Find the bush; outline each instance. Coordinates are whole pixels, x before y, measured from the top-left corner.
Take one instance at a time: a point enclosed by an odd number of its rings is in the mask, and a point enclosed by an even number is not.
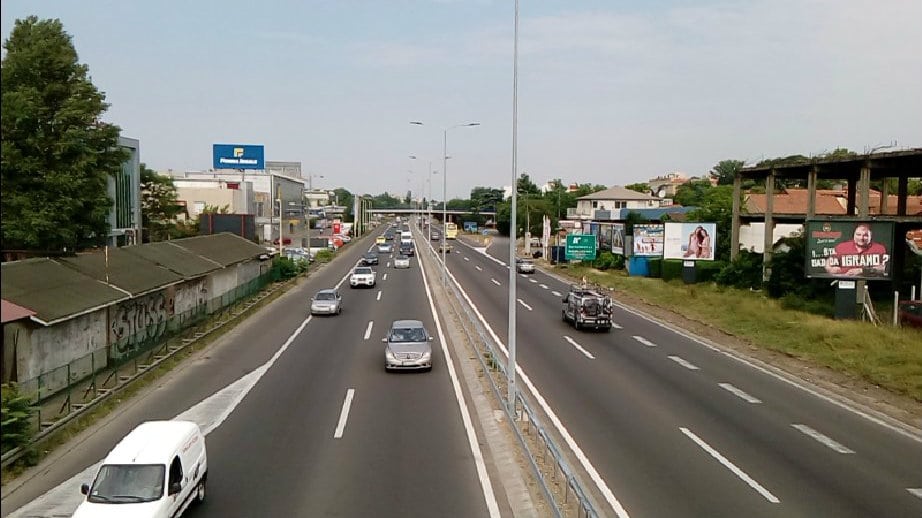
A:
[[[668,281],[677,279],[681,281],[682,277],[683,261],[675,259],[670,259],[668,260],[663,260],[661,264],[662,271],[661,272],[661,276],[664,281]]]
[[[321,263],[325,263],[329,262],[333,259],[335,255],[333,251],[327,250],[321,250],[316,253],[315,257],[315,261]]]
[[[698,261],[696,265],[696,282],[714,282],[719,275],[727,265],[727,263],[723,261]]]
[[[29,398],[20,393],[16,384],[3,384],[1,388],[0,407],[0,450],[4,453],[29,443],[34,435],[36,430],[32,423],[32,418],[36,411]]]
[[[737,258],[730,263],[725,265],[716,276],[715,280],[719,285],[728,286],[740,289],[760,289],[762,285],[762,254],[746,251],[741,251]]]
[[[299,259],[295,260],[285,257],[276,257],[273,262],[272,271],[272,279],[278,281],[292,278],[302,273],[308,269],[308,261]]]
[[[592,262],[592,266],[600,270],[607,270],[610,268],[612,268],[615,260],[615,256],[611,252],[603,251],[596,260]],[[623,267],[623,260],[622,265]]]
[[[656,278],[662,278],[662,268],[663,260],[658,258],[654,259],[648,259],[648,265],[649,277]]]

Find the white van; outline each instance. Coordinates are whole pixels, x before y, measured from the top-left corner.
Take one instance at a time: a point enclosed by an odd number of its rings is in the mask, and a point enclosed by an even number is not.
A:
[[[401,232],[400,243],[403,244],[412,244],[412,235],[410,231],[403,231]]]
[[[80,490],[86,497],[73,516],[77,518],[108,516],[131,517],[172,517],[181,515],[191,503],[204,501],[207,476],[207,458],[204,438],[197,424],[187,421],[150,421],[140,425],[120,441],[104,460],[92,485],[84,483]]]

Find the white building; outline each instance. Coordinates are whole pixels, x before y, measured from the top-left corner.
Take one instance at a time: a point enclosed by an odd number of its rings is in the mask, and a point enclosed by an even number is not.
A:
[[[611,219],[610,214],[614,211],[621,209],[634,209],[657,208],[665,205],[662,200],[647,194],[641,193],[619,186],[612,186],[611,188],[596,192],[577,199],[577,208],[568,208],[567,219],[600,220]]]

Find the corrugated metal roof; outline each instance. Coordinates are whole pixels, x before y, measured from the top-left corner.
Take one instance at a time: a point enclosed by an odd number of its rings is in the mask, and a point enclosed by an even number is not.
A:
[[[124,247],[120,249],[127,253],[157,264],[175,272],[187,279],[201,276],[213,271],[223,268],[222,264],[196,254],[191,251],[176,244],[172,241]]]
[[[5,323],[30,317],[35,314],[35,312],[27,308],[18,305],[5,299],[0,299],[0,323]]]
[[[648,194],[642,193],[625,188],[621,186],[613,186],[610,188],[596,192],[583,197],[578,198],[578,200],[657,200],[659,199]]]
[[[59,261],[97,280],[113,285],[134,295],[138,295],[183,281],[183,277],[176,273],[135,255],[127,253],[119,248],[109,248],[107,261],[105,252],[96,252],[75,257],[61,258]]]
[[[0,269],[0,288],[5,299],[35,311],[34,318],[46,324],[60,319],[129,298],[127,294],[50,259],[39,258],[3,263]]]
[[[267,252],[264,248],[236,235],[228,233],[221,233],[207,236],[200,236],[173,240],[171,243],[184,248],[194,253],[220,263],[224,266],[228,266],[249,260],[255,259]]]

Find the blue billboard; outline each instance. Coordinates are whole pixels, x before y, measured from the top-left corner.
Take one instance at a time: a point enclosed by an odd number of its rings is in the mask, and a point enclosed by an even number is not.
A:
[[[261,170],[265,169],[264,160],[264,145],[223,144],[213,144],[213,169],[254,169]]]

